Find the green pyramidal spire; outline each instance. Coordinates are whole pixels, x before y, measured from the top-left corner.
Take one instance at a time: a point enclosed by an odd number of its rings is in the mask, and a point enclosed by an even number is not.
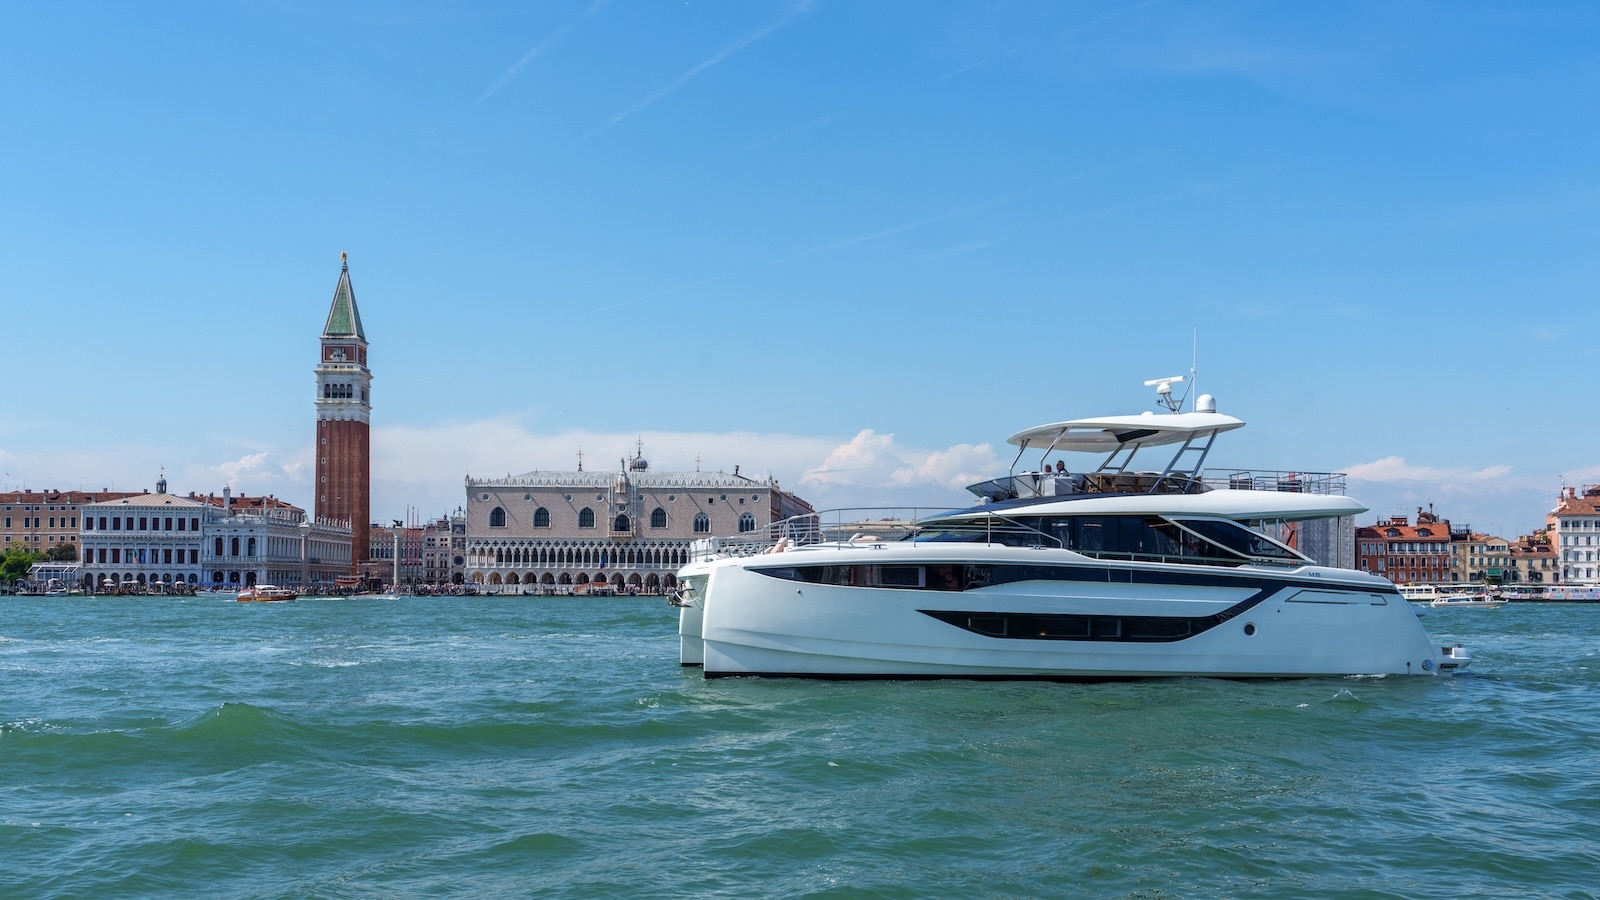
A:
[[[346,253],[341,252],[342,268],[323,333],[323,338],[354,337],[364,341],[365,337],[349,276]]]

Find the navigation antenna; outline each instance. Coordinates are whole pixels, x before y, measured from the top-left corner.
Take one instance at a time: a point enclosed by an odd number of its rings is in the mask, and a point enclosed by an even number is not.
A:
[[[1145,387],[1156,387],[1159,403],[1174,414],[1180,413],[1184,404],[1196,381],[1197,363],[1197,329],[1195,329],[1193,340],[1193,358],[1189,374],[1149,380],[1144,382]],[[1185,383],[1187,378],[1187,382],[1183,394],[1175,398],[1172,394],[1172,384],[1177,383]]]
[[[1172,413],[1180,413],[1188,393],[1187,387],[1182,395],[1173,397],[1172,384],[1186,382],[1186,376],[1180,375],[1171,377],[1148,380],[1144,382],[1144,386],[1156,388],[1158,402]]]

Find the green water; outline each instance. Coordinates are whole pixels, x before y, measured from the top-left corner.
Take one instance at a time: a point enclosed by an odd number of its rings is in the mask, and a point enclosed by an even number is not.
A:
[[[1476,665],[1463,677],[1246,682],[1188,680],[1092,685],[945,682],[853,683],[702,678],[677,666],[675,618],[660,600],[451,599],[315,600],[249,605],[218,599],[0,598],[0,895],[26,897],[205,895],[209,897],[628,896],[1582,897],[1600,886],[1600,605],[1515,605],[1498,610],[1439,610],[1425,619],[1436,640],[1468,643]]]

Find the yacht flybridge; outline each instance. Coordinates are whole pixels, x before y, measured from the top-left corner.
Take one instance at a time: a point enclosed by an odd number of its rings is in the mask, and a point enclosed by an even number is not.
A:
[[[1032,428],[1010,436],[1019,451],[1008,474],[969,487],[980,501],[972,508],[934,513],[846,510],[797,517],[733,537],[701,541],[679,578],[681,662],[712,676],[757,675],[835,678],[969,678],[1082,680],[1173,676],[1284,677],[1449,673],[1470,664],[1464,648],[1433,644],[1412,608],[1389,581],[1349,569],[1354,516],[1366,508],[1344,495],[1342,475],[1205,469],[1216,436],[1244,426],[1202,394],[1190,413],[1168,401],[1169,413],[1073,420]],[[1069,454],[1105,453],[1100,465],[1082,472],[1068,465]],[[1136,469],[1159,446],[1176,451],[1162,466]]]

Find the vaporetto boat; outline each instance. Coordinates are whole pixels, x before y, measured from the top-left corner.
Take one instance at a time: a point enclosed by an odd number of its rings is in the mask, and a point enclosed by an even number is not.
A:
[[[1244,426],[1202,394],[1194,411],[1074,420],[1041,426],[1010,436],[1019,450],[1009,475],[971,486],[982,502],[968,509],[930,514],[877,511],[838,511],[787,519],[759,532],[702,541],[679,576],[681,662],[713,677],[751,675],[839,678],[970,678],[1081,680],[1172,676],[1285,677],[1451,673],[1471,662],[1464,648],[1433,643],[1412,607],[1386,579],[1320,563],[1295,546],[1313,525],[1355,516],[1366,508],[1342,494],[1343,476],[1202,469],[1216,436]],[[1177,448],[1160,470],[1137,470],[1133,459],[1154,447]],[[1066,453],[1108,453],[1093,471],[1076,472],[1066,465]],[[1017,468],[1032,452],[1041,452],[1039,463]]]

